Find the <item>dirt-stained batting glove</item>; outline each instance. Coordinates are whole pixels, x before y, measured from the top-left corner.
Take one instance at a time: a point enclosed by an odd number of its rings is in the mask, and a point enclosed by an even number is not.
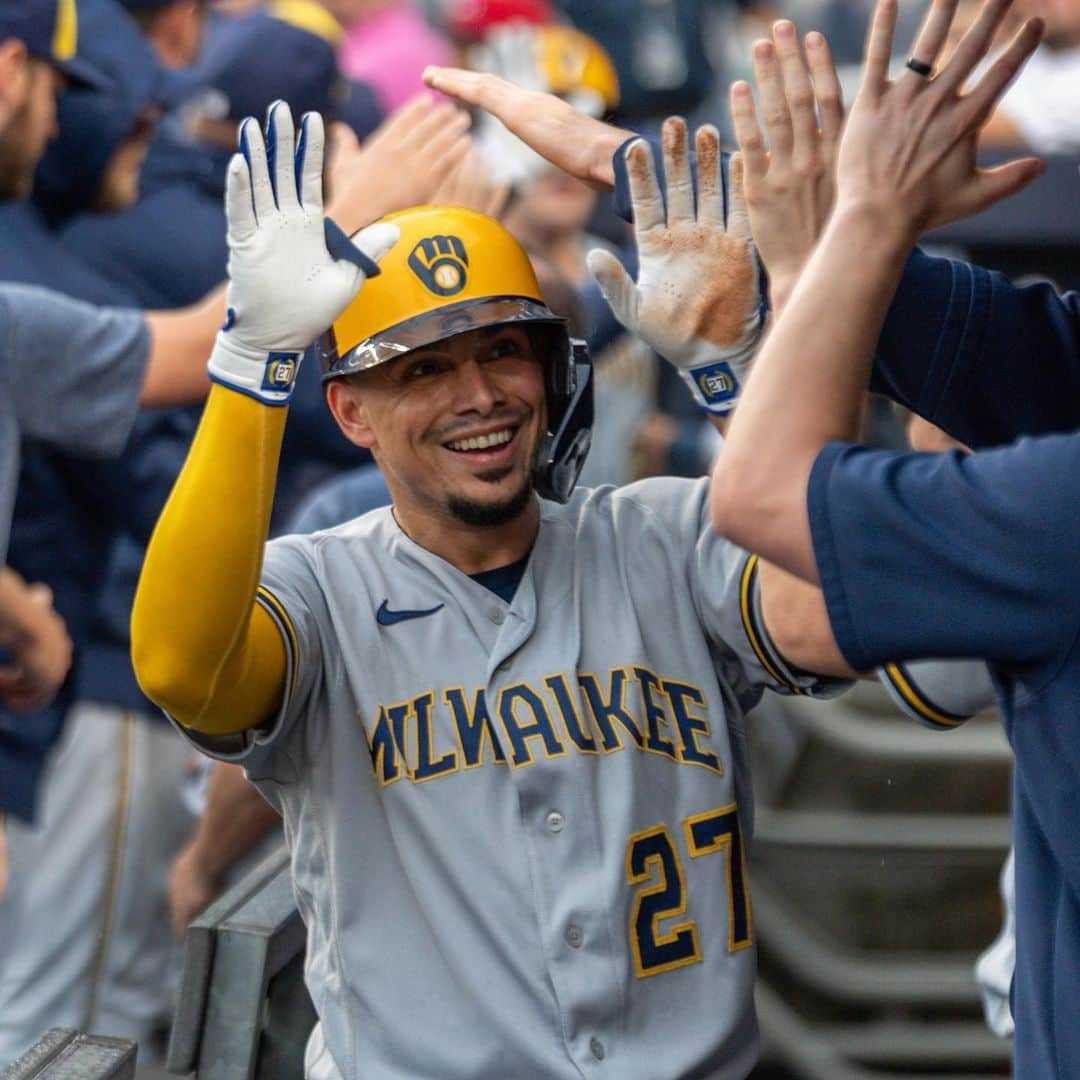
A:
[[[625,151],[639,259],[638,279],[636,284],[611,252],[590,250],[587,262],[617,320],[677,368],[701,406],[717,416],[733,410],[761,337],[764,315],[759,286],[759,271],[742,194],[742,163],[737,154],[729,163],[730,207],[725,221],[718,132],[710,124],[697,129],[698,198],[696,211],[690,171],[687,127],[681,118],[668,118],[662,128],[662,141],[666,179],[666,209],[654,167],[651,147],[643,140],[634,140]]]
[[[376,262],[399,238],[396,225],[375,223],[350,240],[323,214],[322,185],[324,130],[320,114],[304,114],[297,140],[289,106],[278,100],[268,110],[265,141],[256,120],[245,118],[239,130],[240,150],[229,163],[226,188],[229,256],[226,323],[219,332],[209,362],[210,379],[271,405],[286,405],[289,400],[304,349],[340,315],[367,278],[379,273]]]

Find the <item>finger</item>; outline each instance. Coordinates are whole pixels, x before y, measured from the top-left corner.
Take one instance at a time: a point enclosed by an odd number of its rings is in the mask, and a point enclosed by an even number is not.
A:
[[[843,126],[844,114],[842,89],[826,38],[819,32],[812,32],[806,36],[806,54],[818,110],[819,125],[823,137],[830,143],[838,143]]]
[[[441,177],[452,171],[457,169],[461,162],[468,154],[472,144],[466,135],[462,134],[451,143],[435,153],[430,160],[430,166],[436,177]]]
[[[934,0],[927,12],[910,51],[910,57],[932,67],[946,42],[959,0]],[[927,86],[927,78],[907,68],[901,75],[902,80],[915,86]]]
[[[386,117],[364,143],[364,147],[393,143],[412,132],[432,107],[434,103],[428,95],[418,95],[408,101]]]
[[[467,104],[482,108],[498,116],[500,104],[509,104],[521,90],[509,81],[492,74],[472,72],[458,68],[429,67],[423,71],[423,81],[430,87]]]
[[[1042,39],[1044,28],[1042,19],[1028,19],[1014,36],[1008,46],[997,58],[979,81],[963,99],[962,114],[968,118],[967,130],[981,126],[1008,85],[1027,61]]]
[[[770,164],[787,163],[790,159],[793,147],[793,135],[790,116],[784,92],[783,78],[776,57],[775,47],[771,41],[763,40],[755,43],[752,52],[754,74],[770,156]]]
[[[298,205],[297,187],[298,183],[295,167],[295,140],[293,120],[290,108],[286,102],[280,100],[272,103],[267,113],[266,130],[268,169],[273,185],[276,205],[281,209],[294,208]]]
[[[503,183],[490,187],[484,211],[489,216],[496,219],[501,218],[511,194],[511,184]]]
[[[435,204],[452,206],[460,204],[462,185],[462,172],[468,159],[468,154],[455,168],[449,171],[442,182],[438,185],[432,194],[432,200]]]
[[[981,212],[998,202],[1022,190],[1045,172],[1045,163],[1037,158],[1030,157],[1006,163],[991,169],[979,170],[962,213],[955,216],[967,216]]]
[[[817,155],[818,128],[813,87],[803,58],[794,24],[788,20],[780,20],[773,26],[773,39],[793,134],[793,151],[798,161],[813,160]]]
[[[390,222],[376,222],[362,230],[352,238],[352,242],[373,261],[378,262],[394,245],[400,237],[400,231],[397,225]]]
[[[301,119],[300,133],[295,156],[295,172],[301,205],[311,214],[323,214],[323,166],[325,139],[323,120],[318,112],[307,112]]]
[[[417,129],[410,141],[413,152],[436,156],[456,141],[465,137],[470,125],[470,117],[462,110],[448,106],[433,111]]]
[[[586,256],[587,264],[612,312],[621,324],[633,333],[637,331],[637,289],[633,280],[619,261],[611,252],[603,249],[591,249]]]
[[[231,243],[243,242],[252,236],[257,228],[250,178],[249,166],[244,156],[238,152],[231,159],[227,168],[225,199],[228,237]]]
[[[727,219],[727,233],[750,241],[751,233],[748,213],[745,200],[744,183],[744,164],[741,154],[737,153],[730,158],[728,167],[729,187],[729,201]]]
[[[646,233],[664,225],[664,208],[655,171],[651,146],[643,140],[637,138],[628,147],[625,154],[630,194],[634,217],[634,228],[639,248]]]
[[[730,95],[730,106],[736,140],[743,158],[745,170],[750,177],[756,179],[763,177],[768,169],[768,155],[765,149],[764,139],[757,121],[752,93],[748,83],[740,80],[732,84]]]
[[[440,103],[426,108],[416,119],[407,132],[403,133],[409,145],[422,148],[432,141],[448,137],[467,129],[469,125],[469,117],[467,112],[449,103]]]
[[[714,125],[703,125],[697,129],[695,136],[695,148],[697,160],[698,194],[698,221],[703,224],[724,227],[723,188],[721,174],[721,158],[719,132]]]
[[[863,75],[860,86],[860,92],[866,91],[876,97],[884,90],[888,81],[889,62],[891,57],[893,37],[897,15],[897,0],[877,0],[869,27],[865,50]]]
[[[678,220],[694,220],[694,197],[689,163],[688,132],[686,121],[681,117],[669,117],[664,121],[661,131],[661,143],[666,182],[667,222],[671,224]]]
[[[948,62],[934,81],[934,85],[942,95],[959,91],[976,65],[987,54],[995,35],[1011,4],[1011,0],[986,0],[978,16],[962,37]]]
[[[240,124],[239,135],[240,151],[247,163],[254,209],[257,222],[266,219],[276,209],[273,189],[269,174],[265,144],[262,133],[257,122],[249,116]]]
[[[347,124],[339,120],[330,124],[327,132],[332,158],[354,156],[359,152],[360,142],[354,130]],[[303,136],[303,129],[304,119],[302,116],[298,141],[297,151],[299,154],[300,140]]]
[[[54,596],[53,591],[47,583],[41,582],[36,582],[31,584],[27,587],[27,591],[30,598],[36,603],[45,607],[51,607],[53,602]]]

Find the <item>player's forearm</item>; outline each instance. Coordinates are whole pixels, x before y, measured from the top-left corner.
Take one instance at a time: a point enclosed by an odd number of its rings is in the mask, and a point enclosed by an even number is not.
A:
[[[218,882],[234,863],[241,858],[269,833],[280,825],[280,817],[246,778],[241,766],[221,762],[214,764],[208,787],[207,804],[190,843],[190,852],[207,878]]]
[[[287,409],[269,406],[222,386],[213,386],[190,453],[156,527],[145,559],[132,614],[132,659],[143,692],[182,723],[204,731],[238,730],[262,722],[276,710],[284,683],[284,656],[279,640],[262,630],[254,600],[269,523],[278,460]]]
[[[809,581],[818,581],[806,509],[807,482],[814,461],[823,446],[832,440],[857,438],[874,345],[910,245],[910,237],[891,234],[879,213],[859,207],[838,209],[786,306],[763,343],[714,470],[711,495],[714,526],[727,537]]]
[[[140,397],[140,405],[146,408],[170,407],[201,401],[207,395],[209,384],[206,369],[206,358],[212,348],[215,335],[225,318],[225,288],[223,284],[194,305],[173,311],[146,312],[146,320],[150,330],[150,353]]]

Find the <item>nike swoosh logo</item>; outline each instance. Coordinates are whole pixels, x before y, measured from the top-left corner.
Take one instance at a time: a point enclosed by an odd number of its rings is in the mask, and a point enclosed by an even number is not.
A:
[[[388,601],[384,599],[377,611],[376,618],[379,625],[388,626],[405,621],[431,615],[445,607],[443,603],[429,609],[421,610],[413,609],[391,610],[388,606]]]

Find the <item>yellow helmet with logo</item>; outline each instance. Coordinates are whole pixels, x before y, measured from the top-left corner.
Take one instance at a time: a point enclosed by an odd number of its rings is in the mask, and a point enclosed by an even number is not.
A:
[[[534,345],[545,372],[548,433],[542,444],[535,477],[538,492],[564,502],[573,487],[588,448],[592,422],[592,368],[585,345],[570,339],[566,322],[547,307],[525,250],[497,220],[461,207],[423,206],[388,215],[383,220],[397,224],[401,238],[380,261],[377,276],[371,277],[315,347],[325,381],[363,371],[459,333],[504,324],[524,325],[533,331]]]
[[[619,101],[619,83],[615,68],[606,51],[595,39],[575,28],[563,25],[549,25],[537,29],[538,64],[542,77],[550,92],[566,99],[583,111],[598,117],[615,109]]]

